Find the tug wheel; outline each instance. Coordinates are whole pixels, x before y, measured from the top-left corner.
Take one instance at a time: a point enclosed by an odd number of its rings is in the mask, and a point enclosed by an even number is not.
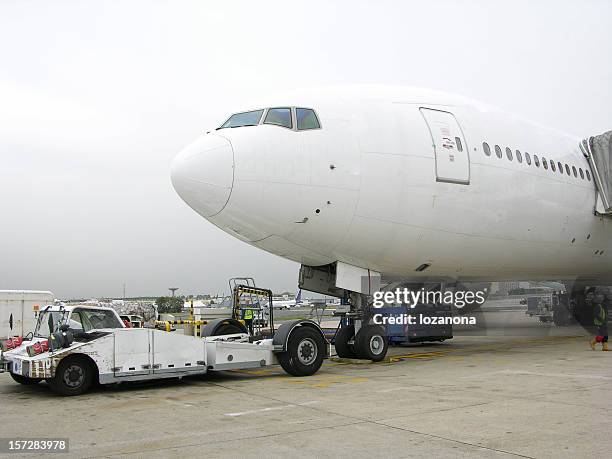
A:
[[[33,385],[37,384],[42,381],[42,379],[32,378],[27,377],[20,375],[15,374],[11,372],[10,374],[14,381],[20,384],[25,385]]]
[[[321,366],[325,355],[325,340],[319,331],[307,326],[298,326],[290,333],[286,351],[278,354],[279,363],[286,372],[294,376],[308,376],[317,372]]]
[[[94,370],[91,363],[81,357],[67,357],[62,360],[57,367],[54,378],[48,380],[49,385],[53,391],[61,395],[68,396],[80,395],[88,391],[94,382]]]
[[[245,332],[235,325],[231,324],[225,324],[221,326],[215,331],[215,332],[213,336],[220,336],[225,335],[240,334]]]

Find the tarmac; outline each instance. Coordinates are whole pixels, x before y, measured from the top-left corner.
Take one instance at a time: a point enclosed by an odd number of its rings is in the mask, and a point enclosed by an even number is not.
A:
[[[280,367],[218,373],[198,377],[98,388],[85,396],[64,398],[54,395],[46,385],[24,386],[14,383],[9,374],[0,374],[0,398],[3,418],[0,437],[69,437],[70,452],[52,457],[292,457],[538,457],[609,457],[612,449],[612,399],[609,388],[612,381],[612,353],[590,350],[585,332],[577,327],[552,327],[524,318],[524,311],[515,311],[515,321],[533,333],[522,333],[522,328],[501,328],[499,333],[463,336],[441,343],[391,348],[387,359],[379,363],[331,358],[315,376],[299,378],[286,375]],[[489,323],[498,323],[499,312],[488,312]],[[13,454],[5,457],[25,457]]]

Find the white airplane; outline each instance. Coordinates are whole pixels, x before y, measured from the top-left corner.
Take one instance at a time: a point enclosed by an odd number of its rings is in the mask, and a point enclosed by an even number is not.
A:
[[[397,276],[412,281],[464,282],[506,280],[563,280],[574,298],[581,305],[585,286],[610,284],[612,276],[612,225],[606,193],[599,193],[596,180],[611,180],[597,175],[581,149],[581,139],[534,124],[465,97],[428,90],[391,87],[349,87],[298,91],[250,107],[231,116],[216,129],[200,137],[178,154],[172,165],[171,180],[178,194],[194,210],[227,233],[258,248],[301,263],[299,288],[339,297],[349,292],[353,310],[362,310],[360,295],[370,293],[379,274]]]
[[[301,307],[310,306],[310,301],[301,299],[301,288],[293,299],[285,299],[281,297],[273,297],[273,307],[276,309],[288,309],[296,306]]]

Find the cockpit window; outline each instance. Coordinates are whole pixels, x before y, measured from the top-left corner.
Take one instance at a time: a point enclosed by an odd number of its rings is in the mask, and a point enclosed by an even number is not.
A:
[[[269,124],[281,126],[291,129],[292,125],[291,108],[270,108],[268,111],[264,120],[264,124]]]
[[[320,129],[320,124],[314,110],[306,108],[296,108],[297,130]]]
[[[217,129],[229,128],[233,128],[247,126],[254,126],[258,124],[260,120],[264,110],[262,109],[253,111],[238,113],[233,115],[221,126]]]

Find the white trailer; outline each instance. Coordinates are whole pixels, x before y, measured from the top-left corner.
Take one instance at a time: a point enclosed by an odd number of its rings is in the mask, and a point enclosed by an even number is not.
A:
[[[291,375],[306,376],[316,373],[329,353],[329,346],[318,324],[309,320],[299,320],[281,325],[272,338],[253,341],[243,323],[234,319],[217,319],[207,324],[202,331],[202,338],[154,329],[140,328],[126,328],[116,312],[109,308],[85,306],[50,306],[41,311],[33,337],[14,349],[0,354],[0,372],[9,370],[14,380],[22,384],[35,384],[45,379],[54,391],[63,395],[78,395],[84,393],[95,383],[106,384],[153,379],[179,377],[223,370],[257,368],[278,363]],[[40,353],[40,343],[49,341],[49,350]]]
[[[0,339],[4,339],[12,336],[23,336],[34,330],[39,309],[54,302],[54,294],[49,291],[19,290],[0,290]]]

